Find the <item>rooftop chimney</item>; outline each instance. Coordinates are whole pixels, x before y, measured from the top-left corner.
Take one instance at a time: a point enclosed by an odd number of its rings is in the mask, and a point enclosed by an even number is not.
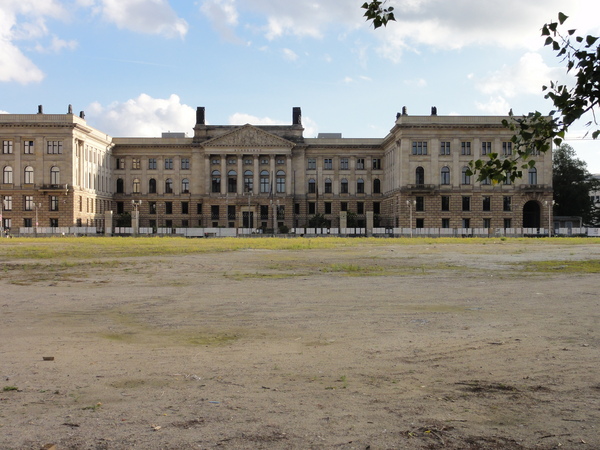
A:
[[[197,107],[196,114],[196,124],[199,125],[205,125],[205,107]]]
[[[292,125],[302,125],[301,118],[301,108],[299,107],[293,107],[293,110]]]
[[[43,105],[38,105],[38,114],[43,114]]]
[[[82,119],[85,119],[85,113],[84,111],[80,111],[79,117]]]

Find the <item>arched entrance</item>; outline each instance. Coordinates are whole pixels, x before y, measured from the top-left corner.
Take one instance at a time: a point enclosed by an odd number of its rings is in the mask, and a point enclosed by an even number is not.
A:
[[[541,228],[541,215],[540,206],[538,202],[533,200],[526,203],[523,208],[523,228]]]

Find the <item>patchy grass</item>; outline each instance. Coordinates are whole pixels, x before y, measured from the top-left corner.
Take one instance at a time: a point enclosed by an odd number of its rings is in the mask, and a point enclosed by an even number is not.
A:
[[[589,260],[563,260],[541,261],[534,261],[525,263],[523,270],[531,272],[554,273],[579,273],[583,274],[596,273],[600,273],[600,260],[594,259]]]

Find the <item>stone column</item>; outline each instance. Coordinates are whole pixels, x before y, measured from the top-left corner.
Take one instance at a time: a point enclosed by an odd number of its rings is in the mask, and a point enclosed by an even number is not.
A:
[[[366,214],[366,234],[369,238],[373,233],[374,215],[373,211],[367,211]]]

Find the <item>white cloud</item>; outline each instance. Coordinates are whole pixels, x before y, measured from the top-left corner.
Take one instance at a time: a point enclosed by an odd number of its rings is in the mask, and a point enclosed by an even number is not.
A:
[[[510,109],[511,109],[510,105],[504,97],[500,96],[496,96],[494,97],[490,97],[487,102],[484,103],[476,102],[475,106],[479,110],[486,114],[491,115],[508,115]]]
[[[222,37],[230,41],[240,41],[235,35],[234,29],[239,24],[239,14],[236,5],[235,0],[206,0],[200,7],[201,12],[208,18],[210,19],[216,30],[220,33]]]
[[[33,82],[40,82],[44,77],[44,73],[11,42],[0,39],[0,81],[5,82],[15,81],[23,84],[27,84]]]
[[[573,11],[573,17],[567,24],[571,26],[576,23],[585,24],[577,18],[597,9],[596,0],[571,0],[567,6],[564,0],[547,0],[543,2],[523,2],[519,0],[506,0],[502,2],[467,0],[452,2],[445,0],[414,0],[395,3],[395,14],[397,22],[387,26],[382,32],[376,32],[375,36],[382,41],[378,52],[383,56],[395,62],[399,61],[403,52],[423,45],[444,50],[456,50],[468,46],[483,46],[490,45],[508,48],[525,48],[529,50],[537,49],[543,46],[543,40],[540,36],[540,31],[543,24],[556,18],[558,11]]]
[[[162,132],[170,131],[177,132],[190,132],[195,122],[195,109],[189,106],[181,103],[178,95],[173,94],[167,99],[153,98],[145,93],[135,98],[122,103],[114,102],[105,107],[97,102],[91,104],[87,111],[87,120],[95,127],[104,131],[113,136],[160,137]]]
[[[283,121],[278,121],[274,119],[267,117],[260,118],[256,116],[251,115],[244,113],[235,113],[228,118],[229,125],[243,125],[247,124],[258,125],[274,125],[286,123]]]
[[[281,51],[283,51],[284,58],[289,61],[295,61],[298,59],[298,55],[292,50],[287,48],[285,48]]]
[[[551,68],[545,64],[540,54],[530,52],[525,54],[519,59],[518,63],[512,66],[504,66],[499,70],[476,82],[476,86],[478,90],[486,94],[498,94],[510,98],[514,97],[521,94],[542,94],[542,85],[546,85],[551,81],[555,81],[559,79],[565,81],[566,77],[565,72],[563,68]]]
[[[162,35],[166,37],[179,37],[183,38],[187,33],[188,29],[188,23],[183,19],[178,17],[174,10],[172,9],[167,0],[102,0],[102,4],[100,10],[105,19],[115,24],[118,28],[131,30],[136,32]]]
[[[39,52],[44,53],[60,53],[63,49],[72,50],[76,49],[78,45],[77,41],[73,40],[67,41],[61,39],[56,36],[53,36],[50,45],[46,47],[40,44],[36,45],[35,49]]]

